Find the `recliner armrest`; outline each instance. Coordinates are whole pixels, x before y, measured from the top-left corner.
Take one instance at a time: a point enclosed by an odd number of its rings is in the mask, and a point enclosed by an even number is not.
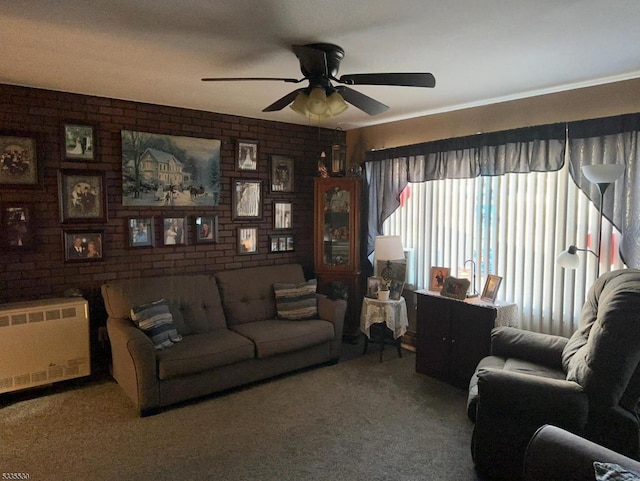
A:
[[[491,355],[507,358],[513,357],[557,369],[562,369],[562,352],[569,339],[565,337],[534,332],[512,327],[497,327],[492,330],[491,335]]]

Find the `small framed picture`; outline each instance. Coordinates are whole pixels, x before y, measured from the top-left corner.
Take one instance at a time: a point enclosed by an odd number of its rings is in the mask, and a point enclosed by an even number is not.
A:
[[[366,296],[370,298],[377,299],[377,294],[383,282],[384,282],[382,278],[377,276],[367,277],[367,289]]]
[[[36,139],[35,135],[23,132],[8,132],[1,131],[0,136],[0,185],[4,185],[14,187],[21,187],[37,185],[39,181],[37,159]]]
[[[185,229],[186,225],[184,217],[165,217],[163,220],[163,245],[167,246],[186,245],[186,236]]]
[[[218,243],[218,216],[199,216],[195,218],[196,242],[199,243]]]
[[[262,218],[262,181],[258,180],[254,180],[232,179],[232,220],[258,220]]]
[[[67,170],[59,170],[59,190],[60,215],[62,223],[105,223],[107,219],[107,209],[105,180],[104,173],[93,171]]]
[[[244,255],[245,254],[254,254],[258,252],[258,227],[239,227],[237,230],[238,250],[238,254]]]
[[[4,249],[18,250],[31,250],[34,246],[34,227],[32,217],[34,211],[33,204],[16,202],[14,203],[3,203],[1,215],[2,223],[2,227],[1,236]]]
[[[129,247],[154,247],[154,217],[145,217],[143,218],[129,218],[128,221],[129,243]]]
[[[389,290],[390,291],[389,298],[391,300],[400,300],[402,295],[405,283],[402,281],[393,279],[390,281]]]
[[[429,291],[441,291],[444,285],[444,282],[447,277],[449,277],[450,272],[450,268],[446,267],[442,267],[432,266],[430,270],[430,274]]]
[[[275,201],[273,210],[274,224],[274,230],[283,230],[292,229],[293,226],[292,223],[293,218],[292,213],[292,202],[285,202]]]
[[[486,301],[495,302],[497,295],[498,290],[502,281],[502,277],[495,275],[488,275],[481,297],[481,299]]]
[[[102,230],[63,230],[63,240],[65,252],[65,262],[75,262],[98,261],[103,259],[103,251],[104,247]]]
[[[94,126],[82,123],[64,122],[63,127],[62,158],[73,161],[82,160],[95,160],[96,144],[95,130]]]
[[[271,155],[271,170],[270,174],[271,190],[273,192],[294,192],[294,160],[288,157],[277,155]]]
[[[443,287],[440,292],[442,296],[462,300],[466,298],[467,293],[470,283],[468,279],[461,279],[449,276],[445,278]]]
[[[236,171],[258,171],[258,142],[254,140],[246,140],[238,139],[236,146]]]
[[[287,235],[286,237],[285,235],[286,241],[286,251],[294,251],[295,249],[294,240],[294,236],[292,235]]]
[[[293,235],[270,235],[270,252],[290,252],[295,250],[295,241]]]

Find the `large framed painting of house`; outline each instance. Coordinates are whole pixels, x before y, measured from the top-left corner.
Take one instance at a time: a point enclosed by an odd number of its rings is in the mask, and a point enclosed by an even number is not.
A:
[[[220,181],[220,148],[221,144],[220,140],[148,133],[144,132],[121,130],[123,186],[122,201],[123,205],[136,206],[172,207],[205,206],[219,205],[221,188]]]

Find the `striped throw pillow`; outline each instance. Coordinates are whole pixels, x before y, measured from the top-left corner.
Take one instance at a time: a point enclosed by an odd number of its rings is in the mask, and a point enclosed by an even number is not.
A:
[[[274,283],[274,289],[277,314],[280,319],[295,320],[309,319],[318,317],[316,293],[317,282],[315,278],[304,283],[298,284]]]
[[[152,341],[156,349],[165,349],[182,340],[182,336],[178,333],[173,323],[173,319],[165,299],[161,299],[147,304],[132,307],[131,312],[131,319],[137,327],[143,331]]]

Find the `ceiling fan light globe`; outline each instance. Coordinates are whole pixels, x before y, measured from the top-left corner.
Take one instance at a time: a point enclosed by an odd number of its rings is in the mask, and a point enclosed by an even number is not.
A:
[[[326,113],[327,107],[327,97],[324,88],[320,88],[316,87],[311,90],[307,103],[307,109],[313,114],[318,115],[322,115]]]
[[[331,117],[337,116],[344,112],[348,107],[348,105],[343,98],[338,92],[333,92],[327,99],[327,107]]]
[[[306,93],[300,92],[296,97],[294,101],[290,106],[290,108],[299,114],[305,117],[309,116],[309,112],[307,109],[307,105],[309,97]]]

